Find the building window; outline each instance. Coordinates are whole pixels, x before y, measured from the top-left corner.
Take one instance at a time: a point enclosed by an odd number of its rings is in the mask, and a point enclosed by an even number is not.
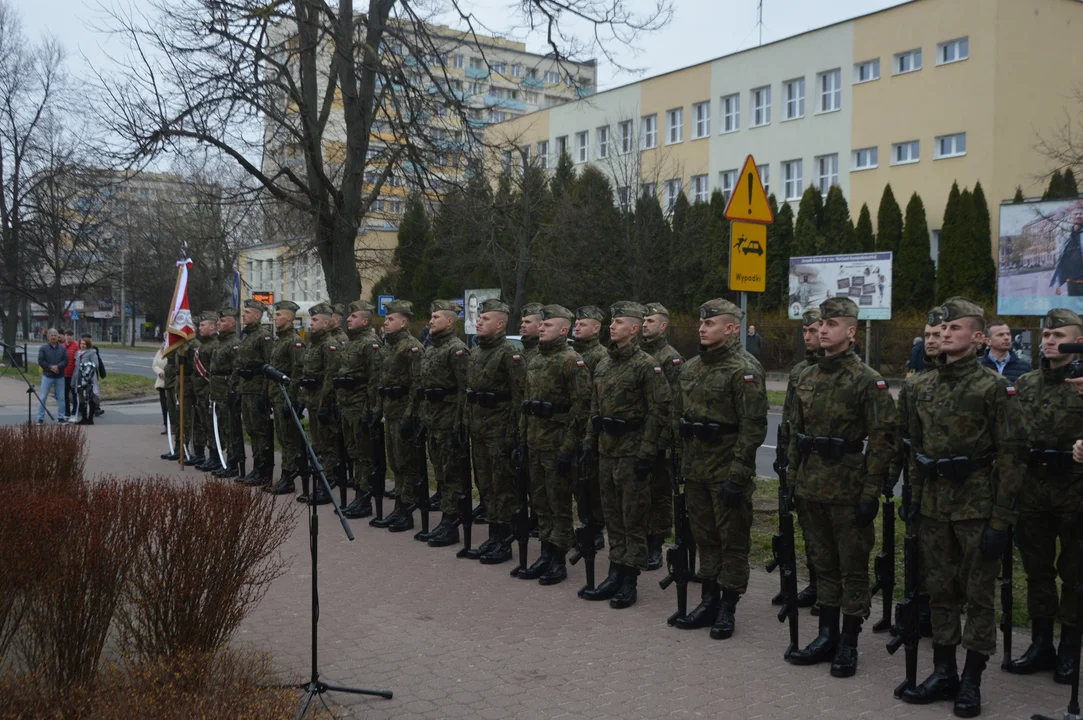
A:
[[[559,72],[553,71],[547,71],[544,75],[544,82],[547,84],[558,84],[561,82],[561,78]]]
[[[826,196],[831,186],[838,184],[838,154],[831,154],[827,155],[816,157],[818,175],[818,185],[822,195]]]
[[[935,150],[934,159],[939,159],[962,156],[966,154],[966,133],[959,133],[950,135],[940,136],[935,138]]]
[[[555,139],[556,145],[556,159],[558,162],[562,155],[568,154],[568,136],[560,136]]]
[[[643,140],[642,145],[645,150],[657,147],[657,116],[653,114],[645,116],[641,119]]]
[[[397,215],[402,214],[403,210],[403,204],[401,200],[389,200],[390,213]]]
[[[864,170],[878,167],[878,147],[871,147],[869,148],[857,149],[852,152],[852,170]]]
[[[505,111],[495,110],[491,110],[490,113],[490,122],[497,123],[502,122],[508,119],[508,115]]]
[[[656,183],[651,182],[649,183],[643,183],[641,186],[641,196],[644,196],[652,198],[656,198]]]
[[[522,77],[522,71],[523,69],[521,65],[512,65],[512,77],[517,78]]]
[[[721,104],[723,115],[722,132],[727,133],[739,130],[740,124],[740,94],[734,94],[722,97]]]
[[[577,160],[578,163],[586,162],[589,158],[589,133],[584,131],[576,134]]]
[[[753,112],[752,127],[758,127],[768,125],[771,120],[771,86],[763,86],[752,90],[751,93]]]
[[[787,81],[783,83],[785,104],[785,120],[791,120],[803,117],[805,112],[805,78],[798,78],[793,80]]]
[[[920,145],[919,141],[916,140],[893,144],[892,147],[892,164],[896,165],[903,164],[915,163],[919,161],[919,153]]]
[[[505,175],[510,175],[513,164],[513,155],[511,150],[506,150],[502,152],[502,173]]]
[[[505,62],[497,62],[492,64],[492,72],[498,74],[502,75],[506,75],[507,70],[507,66]]]
[[[968,38],[965,37],[938,44],[937,49],[937,65],[948,64],[964,60],[968,58]]]
[[[481,58],[471,57],[469,63],[471,69],[481,69],[485,66]]]
[[[633,125],[631,120],[619,122],[619,128],[621,147],[620,154],[626,154],[632,151],[633,137]]]
[[[728,202],[736,183],[737,169],[722,171],[719,174],[720,188],[725,201]]]
[[[461,54],[455,54],[452,59],[453,63],[453,67],[456,69],[464,69],[464,63],[465,57]]]
[[[693,104],[694,131],[694,139],[704,138],[710,136],[710,101]]]
[[[683,141],[683,108],[678,108],[667,111],[666,115],[667,119],[667,139],[666,144],[675,144]]]
[[[880,63],[879,59],[875,59],[855,64],[854,75],[854,84],[878,80],[880,76]]]
[[[757,170],[759,174],[761,182],[764,188],[765,194],[770,194],[769,186],[770,184],[770,167],[767,163],[763,165],[758,165]]]
[[[839,110],[841,107],[841,71],[837,69],[818,74],[818,81],[820,93],[820,112],[830,112]]]
[[[894,74],[903,74],[920,70],[922,66],[922,50],[919,48],[894,55]]]
[[[536,155],[538,166],[542,169],[547,169],[549,160],[548,158],[549,144],[547,140],[545,141],[539,141],[537,144]]]
[[[691,177],[691,181],[693,192],[693,202],[698,203],[705,203],[709,201],[709,188],[708,175],[704,174]]]
[[[521,170],[524,172],[530,167],[530,147],[529,145],[523,146],[519,149],[520,153]]]
[[[803,192],[803,161],[799,159],[798,160],[786,161],[782,163],[782,167],[784,179],[784,184],[785,200],[790,201],[799,200]]]
[[[609,156],[609,126],[603,126],[596,129],[597,149],[598,157],[603,159]]]
[[[665,185],[666,201],[666,212],[668,213],[672,212],[678,197],[681,191],[681,179],[671,179],[666,181]]]
[[[618,204],[622,212],[628,212],[630,208],[630,186],[622,186],[617,189]]]

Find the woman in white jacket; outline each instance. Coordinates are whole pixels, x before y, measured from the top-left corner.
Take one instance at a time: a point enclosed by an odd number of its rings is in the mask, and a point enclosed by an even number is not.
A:
[[[158,390],[163,420],[163,428],[162,435],[166,435],[167,419],[167,404],[165,386],[165,372],[167,364],[167,360],[163,355],[162,348],[159,348],[154,357],[152,363],[152,368],[156,374],[155,379],[155,388]]]

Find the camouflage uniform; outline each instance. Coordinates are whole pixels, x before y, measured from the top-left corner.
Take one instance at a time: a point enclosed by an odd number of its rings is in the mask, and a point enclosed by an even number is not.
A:
[[[193,368],[194,404],[193,408],[195,425],[192,438],[198,443],[193,446],[196,459],[203,458],[203,462],[208,462],[207,457],[215,457],[213,429],[210,401],[210,362],[218,341],[216,334],[200,337],[200,346],[193,353]],[[199,318],[200,323],[208,321],[217,323],[218,312],[208,311],[201,314]],[[206,447],[210,452],[205,452]]]
[[[283,492],[292,492],[293,481],[307,466],[304,443],[285,406],[278,388],[272,385],[268,389],[270,405],[280,409],[275,429],[282,461],[281,483]],[[290,378],[289,397],[297,412],[303,412],[303,404],[300,399],[300,381],[303,371],[305,345],[296,329],[292,327],[285,331],[279,331],[274,339],[269,364]],[[299,305],[290,301],[278,301],[273,309],[297,313]]]
[[[333,392],[331,380],[332,375],[337,372],[341,349],[334,337],[333,328],[321,331],[310,331],[309,343],[304,353],[300,380],[301,396],[309,417],[309,431],[312,445],[330,482],[339,462],[337,437],[332,429],[337,423],[334,413]],[[318,303],[309,309],[310,316],[332,314],[332,307],[326,303]],[[320,487],[318,480],[316,487]]]
[[[270,327],[257,322],[243,328],[236,355],[236,367],[239,378],[238,391],[241,396],[243,423],[248,432],[252,447],[253,469],[247,478],[250,484],[258,484],[271,481],[274,465],[274,453],[272,407],[268,397],[268,387],[261,368],[270,361],[273,338]],[[266,313],[266,307],[259,301],[249,299],[244,302],[244,307]]]
[[[648,543],[654,542],[660,548],[673,529],[672,489],[668,477],[667,461],[665,452],[658,452],[655,470],[651,477],[651,507],[648,525]],[[683,359],[678,351],[670,345],[664,335],[650,341],[642,340],[640,344],[641,348],[653,357],[656,363],[661,367],[670,387],[673,398],[673,418],[676,419],[676,398],[680,390],[678,381],[682,367]],[[674,444],[673,431],[674,422],[669,422],[660,437],[660,448],[672,448]],[[646,307],[646,315],[662,315],[669,319],[669,311],[659,303],[648,303]]]
[[[194,339],[184,343],[172,351],[167,357],[167,363],[165,383],[169,399],[168,406],[175,453],[182,456],[184,452],[181,442],[181,415],[183,415],[184,435],[184,445],[192,444],[193,449],[198,451],[194,430],[196,426],[194,409],[195,401],[195,377],[196,373],[193,358],[193,351],[200,347],[199,341]],[[179,372],[182,365],[184,373],[183,398],[181,392]],[[183,402],[183,412],[180,410]]]
[[[326,429],[329,437],[329,445],[333,446],[334,463],[331,469],[335,479],[335,484],[344,488],[351,484],[356,488],[357,478],[348,477],[353,474],[342,430],[341,412],[338,402],[337,393],[331,384],[333,378],[338,372],[338,364],[341,360],[341,353],[349,341],[349,337],[345,329],[346,308],[344,304],[339,303],[332,305],[333,315],[338,317],[338,321],[334,323],[328,332],[329,340],[329,350],[335,354],[336,364],[334,368],[325,370],[326,381],[331,388],[329,394],[332,421]],[[345,489],[341,489],[341,498],[346,498]]]
[[[226,457],[226,467],[222,469],[222,474],[231,476],[236,473],[239,461],[244,458],[244,449],[240,410],[240,397],[236,393],[236,379],[234,361],[239,340],[235,329],[225,333],[220,332],[210,362],[210,396],[218,420],[219,438],[222,444],[221,450]],[[237,309],[227,306],[218,313],[222,317],[236,317]]]
[[[355,484],[360,495],[370,493],[369,479],[374,469],[370,424],[376,403],[376,387],[382,343],[370,324],[363,329],[347,332],[349,339],[340,353],[340,362],[335,376],[332,381],[341,418],[341,430],[349,460],[353,465]],[[363,301],[356,301],[348,304],[347,311],[375,313],[375,306]]]
[[[386,457],[395,478],[395,492],[398,503],[402,508],[411,508],[415,503],[415,486],[422,469],[418,468],[414,433],[404,437],[400,429],[403,420],[416,422],[418,411],[414,390],[420,386],[421,357],[425,347],[404,327],[396,332],[386,335],[381,357],[376,415],[385,419]],[[407,300],[388,303],[387,312],[412,316],[412,305]]]
[[[598,366],[607,356],[606,348],[601,345],[598,337],[586,339],[574,338],[572,348],[582,357],[590,372],[592,378]],[[591,506],[590,510],[595,527],[600,535],[604,529],[605,525],[604,507],[602,503],[596,454],[589,459],[595,466],[589,470],[592,483],[590,490]],[[576,310],[576,319],[585,318],[595,319],[602,324],[606,321],[604,312],[596,306],[584,306]],[[585,524],[587,520],[586,508],[578,507],[579,521]],[[593,449],[591,443],[587,443],[588,448]]]

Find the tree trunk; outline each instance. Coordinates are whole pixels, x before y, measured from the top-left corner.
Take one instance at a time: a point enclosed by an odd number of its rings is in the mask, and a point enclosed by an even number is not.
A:
[[[327,290],[333,303],[346,303],[361,299],[362,283],[356,260],[356,240],[358,228],[356,224],[344,222],[337,214],[328,213],[326,217],[317,223],[315,242],[326,280]]]

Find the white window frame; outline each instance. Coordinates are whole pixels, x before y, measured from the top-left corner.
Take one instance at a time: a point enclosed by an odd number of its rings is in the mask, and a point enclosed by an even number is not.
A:
[[[666,111],[667,126],[666,139],[666,145],[678,144],[683,142],[683,107],[671,109]]]
[[[894,54],[892,65],[893,75],[900,75],[920,71],[922,67],[922,51],[921,47]],[[900,68],[904,60],[909,60],[910,67],[904,69]]]
[[[965,156],[967,154],[966,139],[966,132],[938,136],[934,138],[934,160],[946,159]],[[943,142],[949,139],[952,143],[952,150],[947,153],[943,153]],[[962,149],[958,150],[961,143]]]
[[[710,137],[711,109],[711,105],[710,100],[693,104],[692,108],[693,112],[693,139],[700,139]]]
[[[463,69],[465,64],[465,60],[464,55],[460,54],[455,54],[452,59],[454,69]]]
[[[969,56],[969,43],[968,36],[965,36],[937,44],[936,66],[945,65],[967,60]],[[954,53],[954,57],[949,59],[945,57],[949,49]]]
[[[783,82],[784,115],[783,122],[803,118],[805,114],[805,78],[801,77],[785,81]]]
[[[665,211],[667,214],[673,211],[676,201],[679,196],[682,189],[682,183],[680,179],[670,179],[665,182],[666,204]]]
[[[640,196],[647,195],[652,198],[657,198],[657,192],[656,183],[651,182],[641,184],[641,189]]]
[[[803,163],[802,159],[794,159],[796,160],[784,161],[781,163],[784,182],[784,198],[787,202],[792,201],[800,200],[803,193]]]
[[[835,112],[841,110],[841,69],[835,69],[817,74],[817,83],[819,91],[819,113]]]
[[[920,140],[910,140],[897,143],[893,143],[891,151],[891,165],[903,165],[917,163],[920,159]]]
[[[837,153],[816,156],[817,182],[822,195],[826,197],[831,186],[839,184],[839,157]]]
[[[522,70],[523,70],[522,66],[517,64],[512,64],[512,77],[517,78],[522,77]]]
[[[875,169],[878,167],[878,146],[860,148],[852,150],[852,158],[851,171],[854,172]],[[862,160],[867,161],[862,164]]]
[[[561,80],[560,73],[556,71],[545,71],[543,78],[544,83],[552,85],[560,84]]]
[[[630,186],[620,186],[617,190],[618,203],[622,211],[627,212],[630,208],[631,203],[630,192]]]
[[[641,117],[642,145],[643,149],[652,149],[657,147],[658,133],[657,118],[657,114],[652,114]]]
[[[620,139],[621,145],[620,154],[625,154],[630,153],[634,145],[634,134],[633,123],[630,119],[619,123],[618,127],[620,134]]]
[[[720,124],[720,134],[735,132],[740,131],[740,93],[735,93],[721,97],[721,106],[722,120]]]
[[[544,170],[548,169],[549,161],[549,140],[542,140],[537,143],[536,156],[538,167]]]
[[[724,200],[728,203],[730,197],[736,184],[738,169],[734,169],[719,171],[719,188],[722,193]]]
[[[589,147],[589,131],[576,132],[576,164],[586,163],[590,158]]]
[[[709,177],[706,173],[701,175],[696,175],[691,177],[691,185],[693,192],[693,202],[701,202],[705,203],[709,202],[710,193],[709,182]]]
[[[752,111],[752,128],[768,126],[771,122],[771,85],[753,88],[750,92]]]
[[[610,130],[609,126],[601,126],[596,129],[597,157],[601,159],[609,158],[609,130]]]
[[[761,183],[764,188],[765,194],[770,195],[770,164],[757,165],[757,171],[760,177]]]
[[[861,84],[875,81],[880,79],[880,58],[872,59],[854,64],[854,84]],[[869,77],[863,79],[861,76],[864,68],[870,68]]]
[[[570,157],[568,142],[568,135],[563,136],[559,136],[555,138],[556,146],[556,160],[559,161],[560,157],[566,154]]]

